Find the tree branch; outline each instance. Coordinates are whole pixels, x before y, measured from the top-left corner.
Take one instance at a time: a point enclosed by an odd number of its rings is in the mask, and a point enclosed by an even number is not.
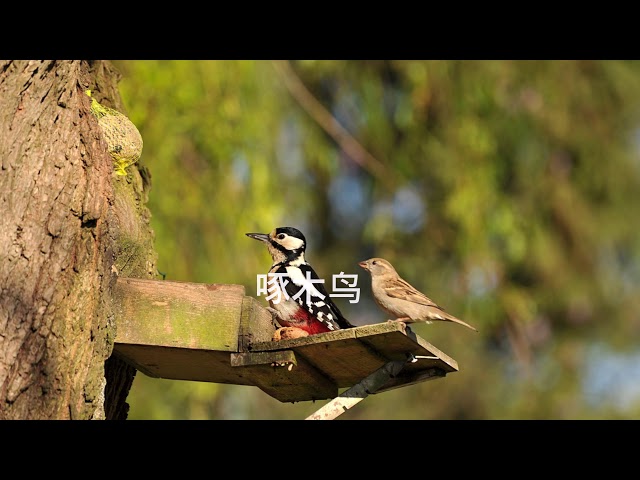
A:
[[[355,162],[389,188],[393,190],[395,183],[395,174],[365,149],[335,118],[313,95],[307,88],[292,68],[288,60],[274,60],[272,63],[275,69],[282,79],[289,92],[299,104],[336,142],[348,155]]]

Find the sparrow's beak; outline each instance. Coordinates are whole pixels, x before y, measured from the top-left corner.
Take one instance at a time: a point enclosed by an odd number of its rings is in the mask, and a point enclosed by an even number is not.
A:
[[[269,236],[268,234],[254,233],[246,233],[247,236],[254,239],[267,243],[269,243]]]
[[[368,271],[369,270],[368,267],[367,263],[364,261],[362,261],[358,263],[359,266]]]

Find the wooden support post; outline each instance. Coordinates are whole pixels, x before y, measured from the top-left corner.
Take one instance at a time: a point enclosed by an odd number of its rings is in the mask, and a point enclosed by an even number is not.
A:
[[[407,362],[398,360],[389,362],[335,398],[313,414],[306,418],[306,420],[330,420],[335,418],[364,399],[370,394],[374,393],[389,381],[389,379],[397,375],[403,369]]]

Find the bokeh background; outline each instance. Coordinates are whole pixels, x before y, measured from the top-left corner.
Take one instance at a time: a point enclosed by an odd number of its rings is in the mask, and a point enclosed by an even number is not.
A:
[[[127,113],[143,135],[144,149],[140,163],[152,173],[149,200],[160,270],[168,280],[243,284],[248,295],[256,295],[256,274],[266,272],[271,262],[265,246],[245,236],[246,232],[268,232],[278,226],[295,226],[305,233],[308,243],[307,258],[325,280],[340,272],[359,274],[360,303],[334,298],[347,317],[358,326],[387,320],[371,301],[368,275],[356,263],[375,255],[391,260],[402,276],[450,312],[477,327],[480,333],[449,323],[413,326],[413,331],[455,359],[461,370],[444,378],[372,395],[337,419],[611,419],[640,418],[640,242],[638,217],[640,178],[640,63],[633,61],[329,61],[134,60],[113,62],[123,75],[119,88]],[[304,419],[327,402],[280,403],[256,387],[155,379],[138,372],[129,396],[130,419]]]

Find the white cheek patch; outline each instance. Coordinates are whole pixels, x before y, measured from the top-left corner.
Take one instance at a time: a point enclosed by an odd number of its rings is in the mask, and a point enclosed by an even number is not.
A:
[[[288,250],[294,250],[298,249],[302,247],[304,243],[303,240],[291,236],[287,236],[285,239],[279,242],[282,245]]]

